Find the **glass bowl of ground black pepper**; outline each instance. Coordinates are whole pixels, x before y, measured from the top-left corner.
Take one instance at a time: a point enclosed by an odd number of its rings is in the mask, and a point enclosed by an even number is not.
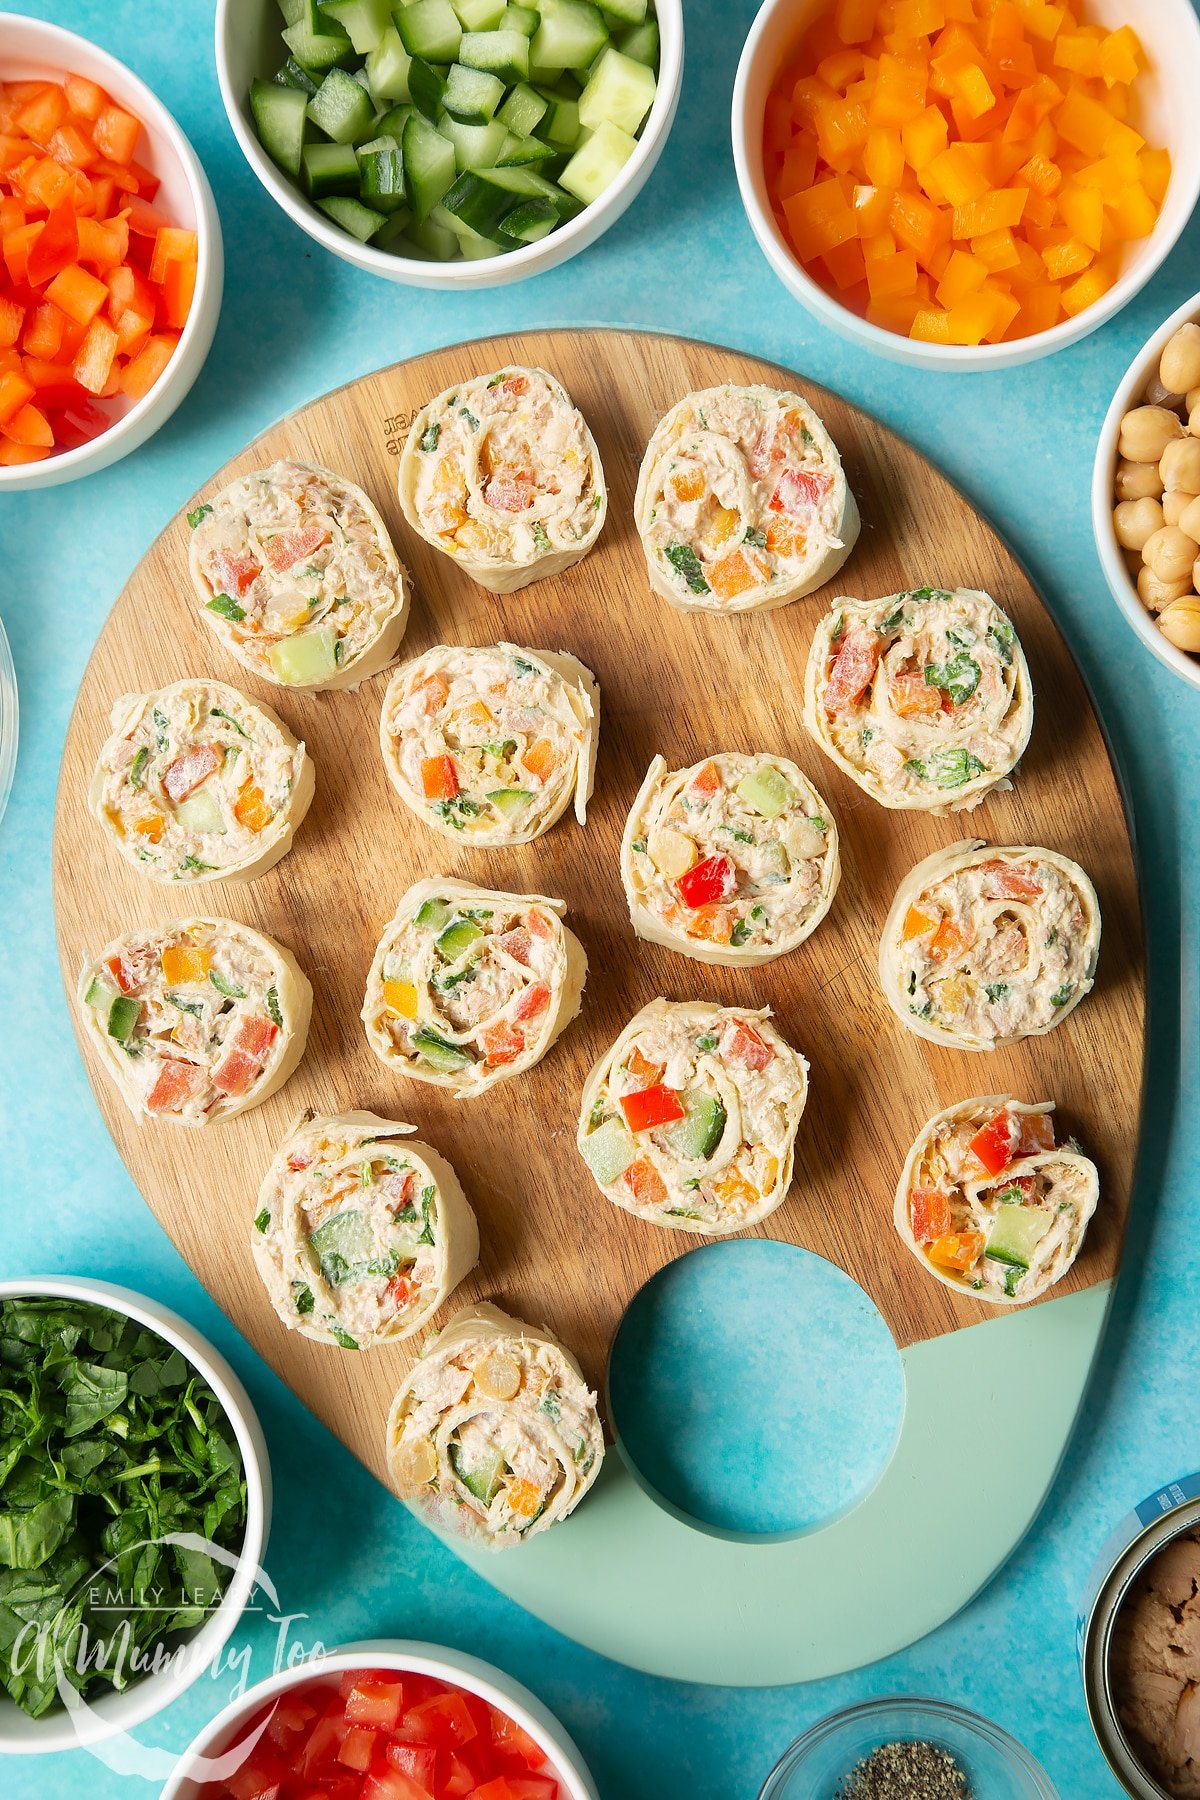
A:
[[[898,1696],[868,1700],[832,1715],[812,1727],[786,1751],[765,1782],[758,1800],[1059,1800],[1051,1781],[1027,1751],[1001,1727],[952,1703]]]

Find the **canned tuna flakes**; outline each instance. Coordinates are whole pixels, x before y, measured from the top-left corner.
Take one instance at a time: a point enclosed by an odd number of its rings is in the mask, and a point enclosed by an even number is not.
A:
[[[1078,1620],[1078,1641],[1088,1713],[1098,1742],[1115,1776],[1134,1800],[1200,1800],[1200,1475],[1200,1471],[1167,1485],[1145,1500],[1113,1531],[1096,1560]]]

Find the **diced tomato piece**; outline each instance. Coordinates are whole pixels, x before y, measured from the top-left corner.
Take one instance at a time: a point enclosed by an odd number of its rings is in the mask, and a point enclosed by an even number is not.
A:
[[[1013,1201],[1015,1192],[1015,1204],[1028,1204],[1034,1199],[1035,1183],[1033,1176],[1006,1175],[999,1178],[998,1194],[1006,1201]]]
[[[535,1739],[517,1723],[497,1708],[491,1707],[489,1711],[492,1738],[494,1745],[505,1753],[519,1757],[532,1769],[540,1769],[547,1761],[546,1755]]]
[[[433,1800],[433,1791],[405,1772],[393,1767],[388,1766],[369,1775],[364,1782],[360,1791],[359,1800]]]
[[[338,1760],[348,1767],[364,1773],[371,1767],[378,1733],[355,1724],[347,1733],[338,1749]]]
[[[678,1091],[660,1084],[634,1091],[621,1097],[621,1104],[629,1129],[635,1133],[682,1119],[686,1112]]]
[[[970,1139],[970,1151],[989,1174],[998,1175],[1009,1165],[1020,1139],[1020,1129],[1013,1114],[1007,1109],[1002,1109]]]
[[[424,797],[431,800],[451,800],[460,793],[455,764],[451,755],[444,754],[423,759],[421,765],[421,772]]]
[[[305,1779],[315,1779],[335,1761],[337,1750],[347,1730],[340,1702],[328,1710],[315,1724],[304,1747],[297,1772]]]
[[[136,974],[124,961],[119,955],[108,959],[106,966],[116,982],[121,993],[127,995],[134,991],[139,982]]]
[[[202,1097],[209,1085],[205,1071],[197,1065],[180,1060],[167,1060],[163,1064],[146,1101],[149,1111],[155,1113],[181,1110],[188,1101]]]
[[[417,1717],[432,1726],[437,1741],[444,1741],[459,1747],[478,1737],[478,1728],[463,1694],[456,1689],[447,1688],[409,1711],[405,1718]]]
[[[491,1066],[504,1066],[516,1060],[526,1050],[525,1034],[515,1025],[502,1020],[484,1029],[481,1038],[487,1063]]]
[[[1055,1129],[1052,1115],[1045,1112],[1014,1115],[1020,1135],[1014,1155],[1020,1157],[1044,1152],[1055,1148]]]
[[[946,963],[966,951],[974,943],[974,933],[945,916],[940,922],[929,943],[928,953],[932,959],[940,963]]]
[[[681,897],[688,907],[698,908],[731,898],[737,889],[736,869],[728,858],[718,853],[697,864],[683,875],[676,884]]]
[[[729,1041],[723,1051],[725,1059],[740,1063],[754,1070],[761,1070],[770,1063],[774,1055],[773,1049],[754,1028],[744,1021],[739,1020]]]
[[[369,1727],[375,1730],[390,1730],[396,1723],[402,1710],[403,1686],[400,1681],[382,1681],[363,1675],[345,1698],[345,1717],[354,1724]]]
[[[1043,891],[1041,883],[1017,864],[997,860],[985,864],[983,868],[986,879],[985,892],[988,898],[1011,898],[1031,901],[1039,897]]]
[[[215,551],[213,559],[221,591],[239,598],[243,597],[261,573],[261,565],[252,555],[223,550]]]
[[[845,634],[829,671],[824,702],[826,710],[831,716],[847,710],[862,697],[873,679],[880,655],[881,641],[878,634],[854,627]]]
[[[768,504],[771,510],[794,514],[808,512],[817,505],[831,486],[831,477],[825,474],[785,469]]]
[[[628,1073],[644,1087],[652,1087],[661,1083],[664,1072],[664,1065],[651,1063],[635,1045],[626,1058],[626,1068]]]
[[[543,983],[535,983],[524,991],[513,1011],[513,1019],[523,1022],[539,1017],[547,1008],[550,997],[549,987]]]
[[[398,1313],[408,1306],[412,1298],[414,1290],[412,1282],[405,1276],[397,1275],[390,1279],[385,1291],[386,1309],[389,1316]]]
[[[163,772],[162,785],[173,803],[180,804],[220,767],[223,761],[223,751],[215,745],[200,744],[192,747],[174,759]]]
[[[64,89],[70,112],[89,121],[95,121],[107,101],[107,96],[101,86],[88,78],[72,73],[65,76]]]
[[[249,1015],[242,1018],[235,1040],[235,1048],[259,1059],[263,1059],[278,1034],[279,1028],[272,1020],[264,1015]]]
[[[985,1240],[981,1233],[972,1232],[952,1233],[941,1236],[928,1246],[927,1253],[931,1261],[942,1267],[965,1273],[974,1266],[982,1252]]]
[[[445,1766],[438,1800],[467,1800],[474,1791],[477,1779],[466,1761],[456,1753],[452,1752]]]
[[[531,940],[530,933],[522,927],[516,927],[500,935],[496,941],[499,948],[516,961],[527,966],[530,960]]]
[[[545,914],[533,909],[526,916],[525,923],[532,935],[540,939],[544,939],[554,936],[554,926],[552,922]]]
[[[689,793],[709,798],[719,791],[721,784],[720,774],[717,764],[710,760],[699,769],[689,784]]]
[[[911,1229],[918,1243],[926,1244],[949,1233],[952,1221],[951,1207],[949,1197],[940,1191],[917,1189],[910,1195],[909,1212]]]
[[[438,1756],[437,1750],[431,1746],[406,1744],[392,1741],[386,1746],[385,1755],[388,1764],[424,1786],[432,1793]]]
[[[212,1085],[221,1092],[232,1097],[239,1097],[248,1092],[260,1074],[270,1047],[278,1033],[278,1028],[267,1018],[253,1015],[243,1018],[225,1056],[212,1073]]]
[[[329,532],[319,525],[313,524],[307,526],[285,530],[274,535],[263,546],[267,561],[275,572],[282,573],[292,568],[299,562],[311,556],[331,539]]]
[[[115,163],[125,165],[132,160],[140,131],[138,119],[112,103],[102,108],[94,122],[93,134],[96,147],[101,155]]]

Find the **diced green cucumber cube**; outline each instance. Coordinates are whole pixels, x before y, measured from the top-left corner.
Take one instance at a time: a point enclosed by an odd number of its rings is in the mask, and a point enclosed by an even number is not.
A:
[[[422,116],[414,114],[405,123],[402,144],[406,186],[415,221],[420,224],[453,185],[456,173],[455,147]]]
[[[319,82],[290,55],[273,78],[274,82],[279,85],[302,90],[310,96],[318,90]]]
[[[219,806],[213,795],[205,789],[201,788],[183,800],[175,809],[175,818],[188,831],[203,835],[224,835],[228,828]]]
[[[1019,1269],[1029,1269],[1038,1246],[1052,1226],[1054,1215],[1049,1208],[1005,1202],[997,1207],[996,1219],[985,1247],[985,1255]]]
[[[620,1120],[611,1117],[583,1139],[581,1146],[582,1153],[598,1183],[602,1186],[607,1186],[619,1179],[634,1160],[636,1151],[632,1134]]]
[[[319,1261],[324,1279],[332,1286],[337,1286],[361,1274],[362,1265],[371,1261],[375,1249],[373,1233],[368,1218],[360,1208],[344,1207],[325,1220],[309,1235],[309,1245]]]
[[[550,93],[547,98],[547,112],[537,129],[539,135],[552,144],[564,150],[573,150],[578,143],[581,135],[581,128],[577,101]]]
[[[108,1015],[107,1032],[109,1036],[123,1043],[127,1043],[131,1038],[141,1012],[141,1002],[131,996],[119,995],[114,998]]]
[[[294,177],[299,175],[309,95],[304,88],[296,86],[282,86],[275,82],[254,80],[250,92],[250,107],[258,136],[266,152],[278,166]]]
[[[448,962],[455,962],[475,943],[485,935],[480,927],[472,920],[460,917],[456,919],[440,933],[436,945],[439,955]]]
[[[654,71],[610,46],[601,55],[587,82],[579,101],[579,121],[585,129],[594,130],[606,120],[635,137],[653,104],[657,92]]]
[[[330,627],[278,640],[270,646],[268,653],[273,672],[280,682],[289,685],[310,685],[331,679],[337,668],[337,636]],[[321,202],[323,208],[332,205],[332,201]]]
[[[487,1455],[475,1467],[468,1467],[464,1461],[461,1449],[456,1442],[449,1445],[449,1458],[455,1476],[470,1493],[485,1506],[490,1505],[499,1487],[505,1466],[505,1458],[502,1450],[498,1449]]]
[[[357,152],[360,178],[359,194],[363,202],[378,211],[388,214],[397,210],[404,204],[405,192],[402,156],[398,142],[392,137],[379,137],[360,147]]]
[[[308,0],[276,0],[286,26],[291,26],[306,15],[308,10]]]
[[[530,243],[539,241],[550,233],[561,221],[561,216],[553,202],[542,196],[519,203],[501,222],[499,228],[503,237],[512,239],[518,243]]]
[[[492,32],[464,33],[460,44],[458,60],[464,66],[493,74],[506,84],[527,80],[529,69],[529,40],[518,32],[497,30]]]
[[[600,10],[588,0],[541,0],[539,7],[541,22],[531,42],[531,60],[540,69],[557,70],[588,68],[609,40],[609,29]]]
[[[658,68],[660,47],[659,28],[656,20],[648,18],[641,24],[619,34],[616,40],[617,47],[625,56],[654,70]]]
[[[455,253],[469,260],[495,256],[503,246],[474,232],[459,219],[447,211],[444,205],[440,204],[431,211],[429,223],[440,227],[451,235],[455,244]]]
[[[559,190],[532,169],[507,167],[463,172],[446,195],[444,202],[447,211],[455,215],[472,231],[486,238],[497,238],[502,220],[524,201],[540,196],[557,202]]]
[[[348,35],[336,20],[327,18],[312,0],[308,0],[302,15],[282,32],[283,40],[292,54],[303,67],[311,71],[324,71],[353,56],[353,49]]]
[[[549,102],[525,82],[519,82],[511,90],[498,110],[496,117],[514,134],[521,137],[527,137],[533,132],[546,114]]]
[[[486,797],[506,818],[513,818],[525,809],[533,798],[533,794],[529,791],[515,788],[493,790]]]
[[[405,205],[388,215],[386,223],[376,234],[371,241],[376,248],[388,250],[397,250],[402,254],[406,253],[405,246],[402,242],[412,223],[412,214],[409,206]]]
[[[795,788],[773,764],[763,764],[747,773],[738,784],[735,791],[745,803],[767,818],[777,818],[797,796]]]
[[[366,205],[351,196],[334,195],[317,202],[318,208],[342,229],[362,243],[369,242],[386,222],[387,214]]]
[[[603,10],[607,18],[625,25],[637,26],[645,20],[648,9],[648,0],[604,0]]]
[[[107,986],[97,974],[92,979],[84,998],[86,1006],[97,1007],[103,1003],[106,1007],[110,1004],[113,997],[112,989]]]
[[[561,173],[560,185],[587,205],[595,201],[616,177],[636,148],[636,139],[606,120],[575,152]]]
[[[410,103],[397,105],[381,116],[377,122],[377,131],[379,135],[389,135],[402,144],[404,126],[415,109]]]
[[[438,1070],[445,1072],[456,1071],[470,1064],[475,1060],[471,1051],[444,1038],[430,1028],[423,1026],[413,1033],[411,1042],[422,1058]]]
[[[464,31],[481,32],[496,29],[505,9],[504,0],[453,0],[454,8]]]
[[[498,23],[497,29],[518,31],[527,38],[532,39],[540,23],[540,16],[535,8],[510,4],[506,5]]]
[[[404,48],[395,27],[389,24],[377,48],[367,56],[365,68],[370,91],[377,105],[389,102],[408,102],[410,98],[409,75],[411,60]]]
[[[446,112],[467,123],[483,124],[489,122],[504,96],[504,84],[497,76],[456,63],[449,68],[442,103]]]
[[[430,898],[423,902],[416,914],[415,923],[419,928],[439,930],[445,926],[452,914],[452,908],[449,902],[441,898]]]
[[[454,145],[456,168],[460,171],[466,168],[488,168],[495,165],[508,135],[504,126],[495,119],[484,125],[468,125],[443,113],[438,122],[438,131]]]
[[[682,1094],[687,1116],[669,1132],[669,1136],[673,1146],[684,1159],[695,1161],[706,1160],[713,1154],[720,1142],[726,1126],[726,1109],[717,1097],[692,1089]]]
[[[347,32],[356,53],[366,55],[376,49],[391,23],[391,10],[388,0],[322,0],[321,10],[325,17],[334,19]]]
[[[556,147],[535,136],[522,137],[509,132],[506,136],[496,160],[496,166],[505,167],[532,166],[555,163],[559,160],[560,154]]]
[[[456,59],[462,34],[462,26],[449,0],[413,0],[412,4],[397,9],[392,17],[406,53],[432,63],[451,63]]]
[[[418,110],[431,124],[435,123],[441,111],[446,82],[446,72],[419,58],[412,58],[409,69],[409,88],[411,101]]]
[[[338,193],[356,194],[360,178],[358,159],[353,145],[318,142],[304,145],[302,157],[302,179],[305,190],[315,199]]]
[[[341,68],[331,68],[317,93],[308,101],[308,115],[312,122],[336,143],[349,144],[365,135],[370,130],[374,117],[374,110],[368,93],[354,77]]]

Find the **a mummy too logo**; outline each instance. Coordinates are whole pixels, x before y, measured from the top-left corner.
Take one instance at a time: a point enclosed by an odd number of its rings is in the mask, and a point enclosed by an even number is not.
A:
[[[411,409],[386,416],[382,421],[382,430],[385,440],[385,446],[389,454],[398,458],[401,454],[410,429],[419,409]]]
[[[286,1613],[267,1571],[255,1567],[241,1614],[253,1642],[213,1644],[224,1634],[217,1618],[235,1577],[244,1585],[247,1574],[237,1554],[190,1531],[167,1534],[123,1545],[118,1553],[69,1587],[57,1582],[52,1592],[26,1574],[13,1589],[0,1579],[0,1655],[4,1687],[30,1716],[50,1720],[65,1709],[79,1746],[115,1773],[160,1785],[174,1769],[179,1753],[142,1741],[153,1726],[140,1726],[137,1740],[126,1730],[112,1731],[112,1695],[132,1693],[158,1681],[173,1694],[204,1674],[219,1685],[221,1706],[240,1697],[250,1684],[324,1654],[325,1645],[305,1637],[306,1613]],[[270,1723],[269,1713],[223,1754],[200,1760],[192,1772],[198,1782],[223,1780],[237,1769]]]

